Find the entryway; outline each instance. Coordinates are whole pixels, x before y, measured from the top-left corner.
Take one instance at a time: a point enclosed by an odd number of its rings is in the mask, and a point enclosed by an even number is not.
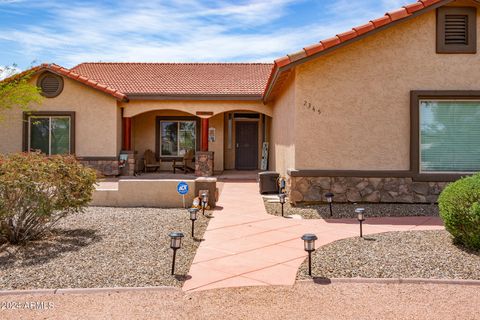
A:
[[[236,139],[235,168],[238,170],[253,170],[257,169],[258,165],[258,121],[237,121],[235,127]]]

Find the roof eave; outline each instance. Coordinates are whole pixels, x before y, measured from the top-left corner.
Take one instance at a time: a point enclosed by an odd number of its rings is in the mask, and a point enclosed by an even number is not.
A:
[[[207,94],[154,94],[132,93],[127,94],[130,101],[139,100],[193,100],[191,101],[200,100],[212,100],[235,101],[262,101],[263,95],[260,94],[256,95],[251,95],[233,94],[229,95]]]

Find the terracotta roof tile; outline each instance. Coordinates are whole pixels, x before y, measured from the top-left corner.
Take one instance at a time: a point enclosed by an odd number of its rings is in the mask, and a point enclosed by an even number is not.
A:
[[[307,54],[304,49],[301,50],[295,53],[291,54],[288,55],[289,58],[291,62],[293,62],[301,59],[307,56]]]
[[[340,44],[338,43],[342,43],[341,42],[339,37],[335,36],[336,37],[329,38],[321,41],[321,42],[326,50],[327,49],[334,46]]]
[[[290,62],[290,58],[287,56],[274,60],[276,61],[274,61],[275,65],[275,66],[279,67],[279,68],[285,65],[288,65]]]
[[[358,35],[361,35],[370,31],[376,28],[372,22],[367,23],[367,24],[355,27],[352,29],[356,31]]]
[[[68,69],[55,64],[49,64],[45,63],[40,65],[33,67],[18,74],[16,74],[6,79],[4,79],[0,82],[5,82],[12,81],[18,78],[31,73],[37,73],[46,70],[53,72],[71,79],[77,81],[81,82],[91,87],[104,92],[113,96],[118,99],[123,100],[127,99],[126,95],[119,91],[115,89],[109,87],[105,84],[102,84],[87,77],[79,74],[78,73]]]
[[[400,9],[386,13],[390,17],[391,21],[395,21],[406,17],[410,15],[406,9],[404,8],[402,8]]]
[[[304,50],[306,52],[307,56],[309,56],[321,51],[324,50],[324,47],[322,43],[318,43],[316,44],[315,44],[305,47]]]
[[[87,77],[93,86],[97,82],[112,88],[128,96],[133,94],[140,95],[181,95],[252,96],[262,96],[265,87],[273,65],[262,63],[84,63],[72,68],[72,71]],[[285,64],[290,63],[290,59],[284,56]]]
[[[340,40],[342,42],[349,40],[356,37],[357,36],[357,32],[353,29],[346,32],[338,34],[337,36]]]
[[[424,8],[424,5],[420,2],[416,2],[418,3],[414,3],[407,5],[404,6],[404,7],[407,11],[407,12],[411,14],[415,12]]]
[[[437,3],[441,1],[442,0],[419,0],[419,2],[422,2],[425,8],[426,7],[427,7]]]
[[[390,17],[387,15],[384,16],[370,21],[374,24],[375,28],[378,28],[387,24],[391,22],[392,21]]]

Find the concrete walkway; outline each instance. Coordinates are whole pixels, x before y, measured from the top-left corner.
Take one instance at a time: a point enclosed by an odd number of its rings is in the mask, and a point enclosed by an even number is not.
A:
[[[318,236],[317,247],[340,239],[358,236],[359,230],[358,222],[354,219],[301,220],[277,217],[267,214],[264,207],[263,200],[258,191],[258,184],[254,182],[232,182],[224,184],[218,206],[204,236],[204,240],[198,249],[189,273],[190,279],[185,282],[182,290],[191,291],[228,287],[278,285],[293,285],[299,268],[306,256],[300,237],[306,233],[314,233]],[[369,234],[392,231],[443,229],[442,221],[436,217],[411,217],[369,218],[366,212],[367,219],[364,224],[364,234]]]

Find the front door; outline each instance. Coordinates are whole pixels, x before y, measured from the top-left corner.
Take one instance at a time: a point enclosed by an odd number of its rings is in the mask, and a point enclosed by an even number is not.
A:
[[[236,146],[235,165],[236,169],[243,170],[256,170],[258,166],[258,122],[248,121],[237,121],[235,125],[236,129]]]

